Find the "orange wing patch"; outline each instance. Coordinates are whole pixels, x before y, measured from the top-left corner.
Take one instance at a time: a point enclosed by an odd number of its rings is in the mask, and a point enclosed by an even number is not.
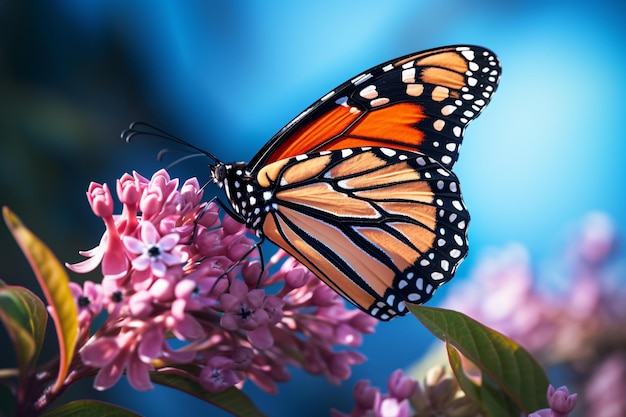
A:
[[[432,54],[423,58],[418,58],[415,63],[416,66],[433,67],[448,68],[459,73],[465,73],[468,69],[467,60],[457,53],[451,51],[437,54]]]
[[[426,117],[421,106],[405,102],[378,108],[367,112],[363,112],[354,107],[338,105],[334,109],[293,133],[292,137],[282,143],[272,155],[268,163],[305,153],[314,151],[334,150],[368,146],[376,147],[388,146],[392,143],[394,148],[415,151],[424,138],[424,134],[415,126]]]
[[[280,200],[286,201],[340,216],[370,218],[374,219],[380,218],[380,214],[367,201],[352,198],[348,195],[339,191],[333,189],[330,185],[323,183],[316,183],[283,190],[277,192],[276,197]]]
[[[349,147],[366,146],[377,146],[376,144],[372,144],[372,140],[376,141],[378,139],[382,146],[391,142],[397,145],[395,148],[411,150],[415,150],[423,140],[424,133],[416,128],[415,125],[426,117],[422,107],[416,104],[408,103],[400,103],[378,109],[369,113],[364,117],[351,129],[346,134],[353,138],[347,144],[342,142],[343,148]],[[368,138],[368,140],[359,142],[357,138]],[[341,149],[336,147],[333,149]]]
[[[268,164],[279,160],[298,155],[308,153],[313,149],[320,150],[319,146],[334,137],[342,134],[359,116],[359,111],[352,110],[346,106],[338,105],[325,114],[318,117],[311,122],[300,128],[290,135],[289,139],[282,142],[267,161]]]

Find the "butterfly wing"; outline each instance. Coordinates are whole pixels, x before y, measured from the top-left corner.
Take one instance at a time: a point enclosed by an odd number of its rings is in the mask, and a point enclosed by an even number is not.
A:
[[[497,87],[500,75],[500,63],[494,54],[487,49],[475,46],[450,46],[408,55],[379,65],[350,80],[328,93],[289,123],[272,138],[250,162],[249,167],[252,172],[257,172],[265,165],[298,155],[321,151],[369,146],[418,151],[434,158],[446,168],[451,168],[457,159],[465,126],[479,114],[488,103]]]
[[[260,170],[256,178],[262,190],[271,192],[271,200],[266,203],[272,207],[263,224],[263,234],[297,259],[340,294],[360,308],[382,321],[407,313],[403,302],[423,303],[428,300],[438,286],[449,280],[467,252],[466,231],[470,216],[462,201],[458,180],[455,175],[429,156],[409,151],[370,147],[345,149],[297,156],[272,163]]]

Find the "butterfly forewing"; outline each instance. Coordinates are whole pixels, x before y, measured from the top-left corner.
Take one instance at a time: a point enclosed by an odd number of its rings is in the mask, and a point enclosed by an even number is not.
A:
[[[275,162],[260,170],[257,176],[258,185],[268,198],[266,203],[269,208],[263,224],[263,234],[296,258],[339,293],[356,305],[379,319],[386,320],[405,313],[404,301],[423,303],[430,298],[437,287],[451,278],[457,266],[467,253],[466,232],[469,215],[463,204],[457,177],[432,158],[419,153],[393,149],[368,147],[346,149],[303,155]]]
[[[382,147],[421,152],[435,159],[447,168],[451,168],[457,159],[465,127],[477,116],[488,103],[497,86],[500,75],[500,63],[492,52],[485,48],[473,46],[451,46],[410,55],[379,65],[357,76],[331,91],[298,116],[272,138],[252,160],[249,166],[252,172],[257,172],[265,165],[298,155],[325,150],[335,150],[365,146]]]

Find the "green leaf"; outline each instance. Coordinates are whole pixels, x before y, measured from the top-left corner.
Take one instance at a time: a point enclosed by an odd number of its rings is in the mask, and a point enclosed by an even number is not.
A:
[[[53,393],[57,392],[62,386],[68,371],[70,362],[73,357],[78,333],[77,309],[69,287],[69,279],[62,265],[46,245],[27,229],[21,222],[19,218],[6,207],[3,207],[3,215],[7,225],[29,262],[39,282],[48,303],[51,307],[51,313],[58,337],[60,353],[59,370],[55,384],[52,389]]]
[[[47,322],[48,314],[42,301],[28,289],[17,286],[0,286],[0,319],[4,324],[13,343],[16,353],[21,376],[25,377],[30,370],[35,367],[42,346]]]
[[[463,314],[455,311],[430,307],[408,305],[410,311],[437,337],[453,346],[465,357],[474,363],[480,370],[487,377],[523,412],[527,414],[547,407],[546,393],[549,382],[543,369],[533,357],[515,342],[498,332],[485,326]]]
[[[151,380],[155,383],[173,388],[191,395],[204,401],[212,404],[238,417],[266,417],[242,391],[234,387],[232,387],[220,393],[211,393],[207,391],[198,383],[182,376],[173,373],[157,372],[151,373]]]
[[[460,386],[468,397],[469,397],[482,408],[486,416],[493,417],[519,417],[520,411],[518,407],[507,397],[505,393],[496,386],[488,377],[484,376],[480,384],[476,383],[466,375],[462,366],[461,357],[457,350],[446,341],[446,347],[451,367]]]
[[[41,415],[41,417],[140,417],[142,416],[121,407],[117,406],[111,404],[93,400],[83,400],[69,403],[54,409]]]

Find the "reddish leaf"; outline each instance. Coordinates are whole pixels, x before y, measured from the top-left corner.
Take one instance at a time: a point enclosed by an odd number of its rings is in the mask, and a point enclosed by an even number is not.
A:
[[[48,247],[25,227],[17,216],[4,206],[3,215],[6,223],[29,262],[39,282],[48,303],[51,308],[51,315],[56,328],[60,351],[60,362],[58,376],[52,391],[56,392],[61,388],[67,374],[70,362],[73,356],[78,333],[77,310],[68,284],[69,280],[64,268]]]
[[[142,417],[140,415],[118,406],[98,401],[90,400],[85,400],[81,401],[75,401],[56,408],[41,415],[41,417]]]
[[[212,393],[208,392],[200,385],[196,382],[176,374],[160,372],[153,372],[150,379],[157,384],[168,386],[189,394],[223,409],[238,417],[265,417],[266,415],[259,411],[251,400],[239,389],[232,387],[220,393]]]

